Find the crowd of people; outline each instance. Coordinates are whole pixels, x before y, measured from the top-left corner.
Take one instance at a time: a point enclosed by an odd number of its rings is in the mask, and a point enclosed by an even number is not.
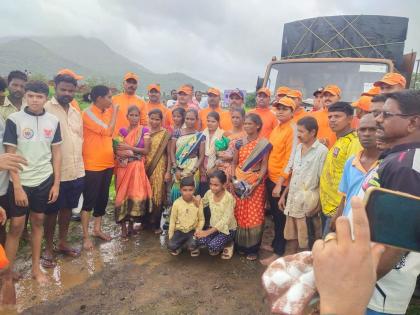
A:
[[[404,77],[396,73],[388,73],[354,103],[341,101],[341,88],[331,83],[313,92],[314,106],[311,112],[304,110],[302,91],[281,86],[272,98],[270,89],[263,87],[257,91],[255,108],[245,111],[243,93],[238,88],[230,92],[228,110],[221,109],[221,91],[213,87],[208,89],[207,108],[201,108],[191,85],[185,84],[172,93],[174,99],[162,104],[160,84],[149,84],[147,102],[135,94],[140,81],[135,73],[127,73],[123,79],[123,93],[113,96],[110,89],[103,85],[94,86],[86,99],[92,104],[82,111],[74,98],[80,76],[68,69],[62,69],[54,78],[55,95],[49,99],[49,87],[41,81],[28,81],[26,74],[20,71],[12,71],[4,84],[9,93],[0,97],[0,128],[1,152],[0,193],[0,206],[5,209],[9,220],[7,235],[3,224],[0,235],[9,263],[7,275],[12,278],[19,278],[13,267],[20,239],[29,219],[31,224],[32,276],[40,283],[48,280],[40,267],[54,268],[56,252],[76,258],[81,253],[67,241],[72,212],[83,194],[81,217],[84,251],[93,249],[92,236],[108,241],[112,238],[102,230],[102,220],[108,203],[111,181],[115,177],[115,222],[121,226],[121,237],[128,238],[143,229],[149,229],[158,235],[168,235],[167,249],[174,257],[187,249],[194,258],[206,247],[210,255],[230,259],[235,251],[252,261],[258,260],[260,249],[273,254],[259,261],[266,266],[283,255],[311,249],[317,239],[325,237],[324,245],[336,241],[334,231],[343,225],[340,216],[352,217],[353,211],[350,201],[353,196],[362,197],[367,188],[372,185],[420,196],[420,92],[407,89]],[[402,314],[406,311],[420,271],[420,254],[386,247],[377,267],[377,281],[366,314]],[[272,216],[274,236],[270,246],[261,246],[266,214]],[[320,247],[317,243],[317,257],[328,260]],[[54,236],[58,220],[58,240],[54,247]],[[88,228],[93,214],[93,230]],[[42,252],[41,243],[44,237],[46,245]]]

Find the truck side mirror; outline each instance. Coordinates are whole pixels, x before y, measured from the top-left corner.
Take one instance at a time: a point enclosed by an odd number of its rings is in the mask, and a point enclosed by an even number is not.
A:
[[[261,88],[263,87],[264,78],[258,76],[256,86],[256,91],[257,91]]]

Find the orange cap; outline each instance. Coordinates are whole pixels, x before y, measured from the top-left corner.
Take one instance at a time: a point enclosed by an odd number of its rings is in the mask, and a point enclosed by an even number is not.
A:
[[[405,88],[406,84],[406,79],[401,74],[397,73],[388,73],[384,75],[384,77],[380,80],[375,82],[374,85],[375,86],[379,86],[383,83],[393,86],[398,84]]]
[[[295,98],[299,98],[302,99],[303,97],[303,93],[302,95],[301,91],[297,90],[291,90],[287,93],[287,97]]]
[[[269,97],[271,97],[271,93],[270,89],[266,87],[264,87],[260,88],[257,92],[257,96],[260,93],[262,93]]]
[[[376,86],[373,87],[369,90],[368,91],[361,94],[361,96],[375,96],[380,94],[380,87]]]
[[[77,80],[82,80],[83,78],[83,76],[78,75],[73,71],[69,69],[62,69],[56,74],[59,75],[68,75],[72,77],[76,80],[79,81]]]
[[[322,92],[323,95],[326,92],[328,92],[335,96],[340,96],[341,94],[341,90],[338,86],[334,85],[329,85],[325,86]]]
[[[286,95],[290,92],[290,88],[286,86],[280,86],[276,91],[276,95]]]
[[[371,101],[372,97],[368,96],[361,96],[358,100],[352,103],[352,106],[358,108],[367,112],[370,112],[371,105]]]
[[[296,109],[296,105],[294,101],[294,100],[289,97],[285,96],[287,97],[283,97],[273,103],[272,106],[276,107],[277,105],[281,105],[292,108],[294,110]]]
[[[157,90],[159,93],[161,90],[160,85],[156,84],[151,84],[147,86],[147,91],[149,92],[153,89]]]
[[[185,85],[183,85],[177,90],[177,94],[178,93],[182,92],[188,95],[192,94],[192,90],[189,86]]]
[[[124,77],[124,81],[126,81],[130,79],[132,79],[136,81],[137,82],[139,82],[139,78],[137,74],[136,76],[136,74],[132,72],[129,72],[125,74]]]
[[[207,94],[213,94],[220,97],[220,93],[221,94],[219,89],[215,88],[209,88],[207,92]]]

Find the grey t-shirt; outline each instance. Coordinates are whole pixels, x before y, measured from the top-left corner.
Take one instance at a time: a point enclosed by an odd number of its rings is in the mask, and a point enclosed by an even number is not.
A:
[[[7,171],[0,171],[0,196],[6,195],[9,182],[9,175]],[[0,154],[2,154],[5,152],[3,144],[3,138],[5,130],[5,122],[1,116],[0,119]]]

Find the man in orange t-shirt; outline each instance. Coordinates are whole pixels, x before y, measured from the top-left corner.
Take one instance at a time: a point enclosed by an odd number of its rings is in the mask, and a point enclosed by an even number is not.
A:
[[[264,87],[257,90],[256,104],[256,108],[248,112],[258,114],[264,123],[260,132],[260,136],[268,139],[273,129],[278,125],[278,121],[275,114],[271,111],[270,106],[270,101],[271,93],[269,88]]]
[[[323,88],[322,94],[322,98],[323,108],[315,112],[310,113],[317,121],[319,128],[317,137],[320,142],[324,144],[329,148],[333,146],[336,140],[336,135],[332,130],[329,125],[328,114],[328,107],[337,102],[341,99],[341,90],[338,86],[334,85],[328,85]]]
[[[219,89],[215,88],[209,88],[207,92],[208,96],[208,108],[200,110],[199,116],[201,123],[201,129],[204,130],[207,126],[207,115],[211,112],[217,112],[220,116],[219,127],[224,130],[227,131],[231,130],[233,127],[231,122],[231,118],[229,112],[222,110],[220,106],[220,96],[221,94]]]
[[[284,254],[286,242],[284,235],[284,230],[286,217],[281,209],[280,211],[278,203],[281,195],[285,188],[286,183],[292,170],[292,163],[298,142],[296,126],[292,119],[294,111],[296,107],[295,103],[290,97],[283,97],[272,105],[279,123],[273,130],[270,136],[269,140],[272,145],[272,149],[268,159],[268,177],[265,182],[267,191],[267,196],[271,211],[274,223],[274,238],[271,245],[273,249],[274,254],[270,257],[261,261],[261,263],[267,265]]]
[[[123,82],[123,93],[116,95],[112,98],[113,104],[119,105],[119,110],[116,123],[114,132],[114,136],[118,134],[120,128],[124,127],[128,127],[129,123],[127,119],[127,111],[130,106],[135,105],[139,108],[140,112],[140,125],[147,125],[148,120],[145,108],[145,101],[135,94],[138,86],[139,78],[137,75],[131,72],[125,74]]]
[[[163,127],[167,129],[170,128],[172,120],[172,114],[170,110],[162,104],[160,100],[161,94],[161,92],[160,85],[156,84],[150,84],[147,88],[149,99],[149,100],[145,105],[145,112],[147,116],[152,109],[158,109],[162,112],[163,116]]]
[[[303,96],[300,90],[290,90],[286,97],[288,97],[290,98],[295,102],[296,108],[293,114],[293,121],[296,123],[302,118],[308,115],[308,114],[302,106],[302,102]]]

